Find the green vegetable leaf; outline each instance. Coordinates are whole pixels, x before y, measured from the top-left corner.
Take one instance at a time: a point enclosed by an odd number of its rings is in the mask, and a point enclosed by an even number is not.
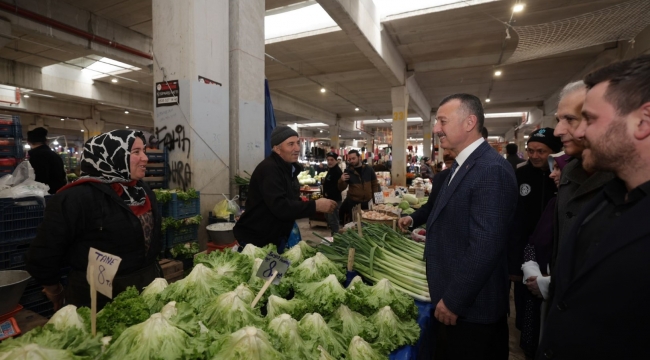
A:
[[[344,339],[342,335],[329,328],[322,316],[318,313],[312,313],[304,316],[299,323],[299,333],[304,339],[312,341],[316,344],[321,346],[332,356],[337,359],[342,357],[345,353]]]
[[[295,359],[310,360],[315,357],[314,348],[313,344],[302,339],[298,331],[298,322],[286,313],[273,318],[269,323],[267,330],[273,342],[275,348],[280,350],[283,355],[289,359]]]
[[[308,312],[308,307],[306,301],[298,298],[294,298],[290,300],[285,299],[274,295],[270,295],[268,299],[266,310],[267,310],[267,318],[272,319],[283,314],[287,314],[296,319],[301,318]]]
[[[341,305],[332,315],[327,325],[333,330],[343,335],[346,341],[349,342],[354,336],[360,336],[365,339],[372,340],[377,336],[377,331],[374,325],[364,316],[359,313],[353,311],[345,305]]]
[[[414,320],[400,321],[396,314],[392,311],[390,306],[385,306],[368,319],[377,327],[378,335],[375,344],[377,348],[381,350],[383,354],[388,354],[394,350],[406,345],[414,345],[420,337],[420,327]]]
[[[150,316],[149,308],[135,287],[131,286],[121,293],[111,302],[106,305],[97,315],[97,331],[101,332],[106,335],[112,335],[114,339],[118,336],[121,331],[128,327],[145,321]]]
[[[351,341],[348,350],[348,360],[387,360],[388,356],[383,355],[382,353],[376,350],[367,342],[362,338],[356,335]]]
[[[407,320],[413,320],[417,319],[418,313],[418,309],[414,302],[413,298],[399,291],[393,287],[390,281],[386,279],[382,279],[373,286],[369,286],[357,283],[353,286],[348,287],[347,294],[348,298],[347,302],[352,310],[357,311],[367,316],[369,316],[386,306],[390,306],[393,311],[400,319]]]
[[[328,315],[334,312],[341,304],[345,302],[346,296],[346,291],[341,285],[335,275],[331,275],[319,282],[303,283],[297,284],[295,287],[296,292],[300,298],[304,299],[310,304],[312,309],[316,309],[323,314]]]
[[[214,271],[202,264],[197,264],[185,278],[171,284],[160,293],[160,300],[166,303],[173,301],[188,302],[198,310],[202,310],[203,306],[212,300],[218,295],[232,290],[237,285],[231,280],[225,279]]]
[[[245,326],[262,326],[264,321],[260,314],[259,310],[251,308],[250,303],[245,302],[233,291],[220,295],[206,305],[203,314],[203,320],[205,324],[209,329],[213,329],[221,333],[227,333],[235,331]]]
[[[285,360],[285,357],[273,347],[268,335],[262,330],[256,327],[248,326],[241,329],[229,335],[220,338],[212,344],[210,348],[212,355],[209,359],[216,360]]]

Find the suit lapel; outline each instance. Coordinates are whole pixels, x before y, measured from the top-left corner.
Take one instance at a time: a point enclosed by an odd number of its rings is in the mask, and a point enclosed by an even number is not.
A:
[[[433,214],[431,218],[430,223],[434,222],[453,194],[455,190],[462,181],[465,176],[473,166],[478,158],[483,154],[488,145],[484,142],[474,151],[462,165],[459,165],[451,182],[447,185],[447,180],[443,185],[443,187],[435,205]]]

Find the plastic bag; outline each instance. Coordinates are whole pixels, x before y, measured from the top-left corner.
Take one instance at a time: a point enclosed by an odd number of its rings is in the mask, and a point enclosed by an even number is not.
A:
[[[7,175],[0,178],[0,198],[12,198],[37,197],[43,200],[48,194],[49,186],[43,183],[37,182],[36,183],[34,171],[29,161],[24,161],[19,164],[11,175]]]
[[[300,230],[297,223],[295,222],[292,230],[288,238],[287,244],[287,248],[290,248],[298,244],[302,239],[301,235]]]
[[[236,216],[239,214],[240,208],[236,201],[239,197],[237,194],[233,199],[229,199],[222,193],[225,199],[220,201],[215,205],[213,209],[213,213],[215,217],[225,219],[229,219],[231,213]]]

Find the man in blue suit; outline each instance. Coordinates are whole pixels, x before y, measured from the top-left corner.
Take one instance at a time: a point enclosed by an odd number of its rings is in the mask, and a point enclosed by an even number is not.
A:
[[[446,359],[509,359],[507,317],[509,305],[509,283],[507,263],[507,241],[517,205],[517,184],[512,166],[486,143],[480,134],[484,124],[484,114],[481,102],[477,97],[467,94],[455,94],[444,99],[439,106],[434,132],[440,139],[442,147],[458,155],[439,193],[427,221],[427,229],[425,253],[427,268],[427,276],[432,303],[436,304],[434,328],[438,331],[444,329],[447,340]]]

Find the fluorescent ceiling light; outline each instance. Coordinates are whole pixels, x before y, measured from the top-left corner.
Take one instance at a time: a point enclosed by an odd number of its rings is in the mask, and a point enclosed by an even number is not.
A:
[[[525,6],[525,4],[523,4],[519,3],[521,4],[516,4],[513,8],[513,12],[515,12],[515,13],[523,11],[523,10]]]
[[[328,125],[324,123],[303,123],[299,124],[296,124],[296,126],[300,128],[301,127],[327,127]]]
[[[337,24],[318,3],[313,5],[304,7],[274,15],[266,16],[264,21],[265,31],[265,40],[304,33],[317,30],[339,26]]]
[[[521,118],[521,117],[526,115],[528,113],[524,112],[509,112],[507,113],[487,113],[485,114],[485,118]]]
[[[99,60],[95,62],[81,70],[82,72],[87,74],[91,79],[95,79],[102,78],[108,76],[127,73],[128,72],[140,70],[140,68],[124,63],[111,59],[104,57]]]

